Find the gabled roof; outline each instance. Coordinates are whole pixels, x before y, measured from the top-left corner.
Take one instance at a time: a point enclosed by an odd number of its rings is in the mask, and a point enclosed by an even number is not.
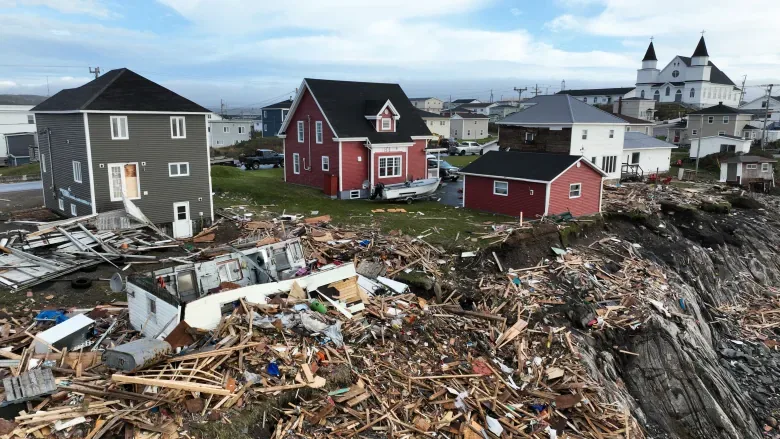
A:
[[[413,142],[412,136],[431,136],[430,130],[398,84],[327,80],[306,78],[291,110],[293,113],[303,93],[308,89],[321,109],[324,116],[338,138],[367,138],[371,144]],[[400,116],[395,132],[377,132],[374,121],[366,119],[368,107],[377,109],[375,113],[389,100]],[[283,133],[287,128],[291,118],[287,118],[279,133]],[[378,108],[376,102],[382,102]]]
[[[699,41],[696,47],[692,56],[692,57],[703,56],[709,56],[708,53],[705,42],[704,37],[702,36]]]
[[[726,85],[730,85],[735,86],[734,82],[713,63],[709,60],[708,64],[711,68],[710,71],[710,82],[713,83]],[[687,67],[691,67],[691,57],[677,56],[685,63]]]
[[[478,101],[477,99],[473,98],[466,98],[464,99],[457,99],[453,101],[452,102],[452,103],[457,104],[470,103],[474,101]]]
[[[751,139],[746,139],[742,137],[731,135],[723,134],[719,134],[717,135],[706,136],[702,137],[702,139],[709,138],[726,138],[736,140],[747,141],[751,141]]]
[[[654,122],[625,115],[616,113],[609,113],[618,118],[622,119],[630,124],[635,125],[654,125]]]
[[[439,114],[430,112],[417,108],[416,109],[417,113],[424,119],[428,118],[447,119],[450,117]]]
[[[765,157],[750,155],[736,155],[738,156],[728,158],[720,161],[722,163],[776,163],[777,160]]]
[[[581,96],[604,95],[615,95],[622,94],[624,95],[634,90],[636,87],[622,87],[618,88],[605,88],[593,89],[561,90],[555,94],[566,94],[574,96]]]
[[[411,98],[408,100],[413,101],[422,101],[432,99],[438,99],[434,97],[417,97],[415,98]]]
[[[701,109],[687,114],[691,115],[710,115],[733,114],[746,114],[741,110],[725,105],[721,102],[717,105]]]
[[[491,103],[466,103],[468,104],[463,104],[458,106],[458,108],[484,108],[489,106],[496,105],[497,104]]]
[[[651,41],[646,52],[642,61],[657,61],[656,53],[655,52],[653,42]]]
[[[580,160],[600,174],[606,176],[602,171],[591,164],[581,156],[575,156],[563,154],[537,153],[513,151],[490,151],[465,167],[461,169],[461,173],[476,175],[507,178],[543,182],[549,182],[553,180]]]
[[[675,145],[642,133],[629,131],[624,133],[624,139],[623,148],[624,150],[637,149],[664,149],[668,148],[670,149],[678,147]]]
[[[126,68],[122,68],[109,71],[94,80],[76,88],[62,90],[43,102],[34,107],[31,111],[36,112],[127,111],[193,113],[211,113],[211,111],[156,83]]]
[[[557,94],[553,95],[539,96],[529,99],[524,103],[534,103],[523,111],[511,114],[497,124],[502,125],[519,125],[528,124],[537,125],[554,124],[558,125],[562,124],[569,125],[574,123],[595,124],[627,124],[624,120],[586,103],[580,101],[567,94]]]
[[[489,116],[481,114],[476,113],[464,112],[455,112],[452,116],[457,116],[463,119],[485,119],[489,118]]]
[[[743,130],[757,130],[762,129],[757,127],[756,127],[749,124],[743,127]]]
[[[289,109],[292,105],[293,101],[290,99],[286,99],[288,100],[281,101],[261,108],[264,110],[273,109]]]

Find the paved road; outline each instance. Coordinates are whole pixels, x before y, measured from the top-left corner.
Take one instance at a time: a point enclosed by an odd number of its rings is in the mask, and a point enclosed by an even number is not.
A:
[[[435,195],[440,198],[439,202],[448,205],[457,207],[462,206],[462,194],[457,191],[463,188],[463,176],[455,182],[442,182],[436,192]]]
[[[33,181],[16,183],[0,184],[0,193],[7,193],[27,191],[38,190],[39,192],[42,188],[42,181],[38,180],[39,181]]]

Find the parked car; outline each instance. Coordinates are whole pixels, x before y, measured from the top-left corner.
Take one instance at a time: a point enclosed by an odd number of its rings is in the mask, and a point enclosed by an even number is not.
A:
[[[472,141],[465,141],[459,144],[451,145],[449,148],[449,154],[454,155],[479,154],[481,149],[481,145],[476,142]]]
[[[247,167],[255,170],[260,169],[260,165],[272,165],[275,167],[281,167],[284,163],[284,156],[271,150],[265,149],[258,149],[255,156],[241,156],[239,161]]]
[[[454,166],[447,162],[443,160],[438,160],[439,178],[443,180],[457,181],[459,177],[459,168]],[[428,165],[429,169],[435,168],[437,165],[437,160],[433,159],[428,159]]]

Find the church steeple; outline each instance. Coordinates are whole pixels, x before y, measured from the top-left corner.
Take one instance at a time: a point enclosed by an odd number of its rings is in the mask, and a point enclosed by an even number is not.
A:
[[[657,61],[656,53],[655,52],[653,42],[651,41],[646,52],[642,61]]]
[[[693,54],[692,57],[697,57],[701,56],[705,57],[709,57],[707,49],[703,35],[702,36],[699,41]]]

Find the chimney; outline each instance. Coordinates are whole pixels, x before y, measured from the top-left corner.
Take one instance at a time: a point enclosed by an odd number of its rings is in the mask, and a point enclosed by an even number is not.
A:
[[[618,102],[618,114],[622,114],[622,96],[620,96]]]
[[[721,101],[719,101],[719,105],[723,105],[723,102]]]

